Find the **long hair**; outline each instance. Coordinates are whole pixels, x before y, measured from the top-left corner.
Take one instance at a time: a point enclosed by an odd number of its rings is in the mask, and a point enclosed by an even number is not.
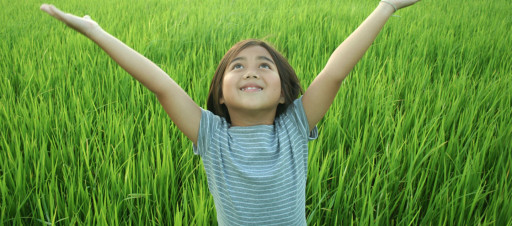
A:
[[[207,103],[207,109],[217,115],[225,118],[229,122],[231,122],[228,110],[224,104],[220,104],[220,98],[223,97],[222,84],[226,69],[230,61],[239,53],[246,48],[254,46],[260,46],[266,49],[272,57],[276,65],[281,82],[281,89],[285,99],[285,103],[277,105],[276,117],[283,113],[287,108],[299,95],[303,93],[300,83],[295,72],[286,59],[280,53],[267,43],[263,41],[255,39],[249,39],[238,42],[230,48],[221,60],[212,79],[210,86]]]

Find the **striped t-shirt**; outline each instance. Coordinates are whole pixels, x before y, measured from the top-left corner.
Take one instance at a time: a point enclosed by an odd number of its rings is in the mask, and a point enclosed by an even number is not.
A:
[[[302,103],[302,97],[292,103],[285,112],[275,119],[274,125],[261,125],[245,127],[230,127],[226,120],[206,110],[202,110],[197,146],[194,146],[194,152],[201,156],[206,171],[209,189],[213,196],[219,225],[306,225],[305,208],[305,191],[307,171],[308,147],[308,141],[317,138],[317,130],[316,126],[310,134],[307,120]]]

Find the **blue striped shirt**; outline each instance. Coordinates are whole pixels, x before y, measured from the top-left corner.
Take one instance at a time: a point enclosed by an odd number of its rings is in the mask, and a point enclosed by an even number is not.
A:
[[[230,127],[226,120],[206,110],[202,110],[197,146],[194,146],[194,152],[201,156],[206,171],[209,189],[214,199],[219,225],[306,225],[305,208],[305,190],[307,173],[308,141],[317,138],[317,130],[316,126],[310,134],[308,124],[302,104],[302,97],[292,103],[285,112],[275,119],[274,125],[261,125],[245,127]]]

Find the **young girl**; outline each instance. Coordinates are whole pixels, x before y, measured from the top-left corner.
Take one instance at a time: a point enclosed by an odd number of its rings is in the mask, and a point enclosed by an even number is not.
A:
[[[324,68],[301,97],[297,98],[302,92],[296,74],[285,58],[267,43],[257,40],[247,40],[237,43],[228,51],[219,64],[212,81],[207,104],[208,110],[201,109],[170,77],[155,64],[103,30],[99,25],[88,16],[80,17],[64,13],[51,5],[42,4],[41,9],[92,40],[108,54],[124,69],[136,79],[153,92],[173,122],[193,142],[194,152],[202,157],[208,180],[209,189],[214,198],[217,214],[218,224],[223,225],[255,224],[260,225],[282,224],[287,225],[305,225],[305,190],[307,170],[308,141],[317,137],[316,125],[331,105],[344,79],[363,55],[376,37],[389,17],[397,10],[415,3],[419,0],[383,0],[371,14],[334,52]]]

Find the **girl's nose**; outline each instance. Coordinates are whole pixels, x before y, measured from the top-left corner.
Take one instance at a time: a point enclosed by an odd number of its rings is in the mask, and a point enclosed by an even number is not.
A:
[[[244,75],[244,79],[255,78],[255,79],[260,77],[259,76],[258,74],[251,70],[252,71],[249,71]]]

